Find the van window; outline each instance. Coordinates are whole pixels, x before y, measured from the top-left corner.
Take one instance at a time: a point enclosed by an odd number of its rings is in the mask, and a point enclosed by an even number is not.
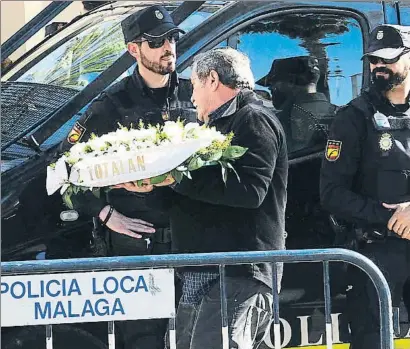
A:
[[[63,44],[32,67],[20,77],[16,81],[41,83],[73,88],[80,90],[92,81],[125,52],[126,48],[123,37],[120,22],[122,18],[117,18],[113,20],[103,21],[83,31]]]
[[[332,117],[337,106],[346,104],[360,93],[362,82],[362,73],[363,63],[361,59],[363,52],[363,43],[362,32],[359,24],[355,19],[335,14],[303,13],[296,13],[259,20],[242,29],[236,34],[237,40],[236,48],[249,56],[257,84],[255,88],[260,95],[274,102],[275,108],[282,110],[278,114],[287,134],[289,152],[302,151],[323,145],[330,122],[328,114]],[[303,85],[302,79],[293,78],[301,73],[293,71],[293,75],[287,75],[286,69],[287,65],[280,66],[280,73],[272,74],[268,84],[262,78],[266,76],[271,69],[273,61],[300,56],[316,58],[320,74],[316,85]],[[310,93],[306,96],[307,91],[312,92],[316,89],[317,94],[313,97]]]

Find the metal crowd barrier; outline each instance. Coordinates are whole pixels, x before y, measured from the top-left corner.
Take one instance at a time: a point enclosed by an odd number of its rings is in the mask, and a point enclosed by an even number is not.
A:
[[[329,277],[329,262],[345,262],[356,266],[363,270],[373,282],[379,298],[380,312],[380,333],[381,349],[393,349],[393,327],[391,298],[387,281],[379,269],[371,260],[356,252],[344,249],[312,249],[310,250],[290,250],[255,252],[211,253],[201,254],[180,254],[145,256],[111,257],[76,259],[14,262],[1,262],[2,275],[24,275],[81,272],[112,271],[160,268],[172,268],[192,266],[215,265],[219,266],[220,276],[222,327],[222,334],[223,349],[229,349],[226,291],[225,292],[225,266],[236,264],[249,264],[265,262],[273,263],[273,307],[274,349],[281,349],[281,336],[279,314],[279,296],[277,287],[277,263],[323,262],[324,295],[325,301],[326,343],[328,349],[332,348],[331,299]],[[175,317],[169,319],[169,332],[171,349],[176,349],[175,322]],[[108,323],[109,348],[114,349],[115,345],[114,336],[114,321]],[[47,349],[52,349],[52,325],[46,325],[46,337]]]

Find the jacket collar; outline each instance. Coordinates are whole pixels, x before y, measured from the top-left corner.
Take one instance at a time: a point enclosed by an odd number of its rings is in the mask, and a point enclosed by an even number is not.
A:
[[[368,89],[368,94],[370,95],[370,99],[373,103],[374,107],[385,113],[390,112],[394,113],[398,111],[395,105],[391,103],[389,99],[388,99],[379,91],[373,87],[370,87],[369,91]],[[410,110],[410,94],[409,94],[406,99],[407,106],[408,106]]]
[[[221,118],[228,117],[234,114],[246,104],[251,103],[263,104],[256,96],[254,92],[252,90],[246,89],[242,89],[232,100],[230,104],[226,110],[224,112],[218,119]]]
[[[135,88],[141,91],[142,96],[150,96],[149,89],[144,80],[140,74],[138,68],[138,64],[135,68],[133,73],[131,77],[132,84],[136,87]],[[168,97],[173,97],[176,92],[176,91],[178,84],[178,75],[176,71],[174,71],[171,75],[169,80],[168,83],[169,89],[168,93]]]
[[[307,93],[302,93],[296,96],[295,101],[324,101],[328,102],[328,100],[324,94],[320,92],[310,93],[305,92]]]

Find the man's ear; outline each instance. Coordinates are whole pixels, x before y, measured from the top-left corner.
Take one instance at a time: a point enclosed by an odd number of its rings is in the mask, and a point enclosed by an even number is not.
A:
[[[130,42],[128,43],[127,44],[127,49],[131,56],[132,56],[136,59],[139,60],[140,56],[140,48],[137,43],[134,43]]]
[[[213,91],[215,91],[218,87],[220,83],[220,81],[219,76],[217,72],[213,70],[211,70],[209,77],[211,89]]]

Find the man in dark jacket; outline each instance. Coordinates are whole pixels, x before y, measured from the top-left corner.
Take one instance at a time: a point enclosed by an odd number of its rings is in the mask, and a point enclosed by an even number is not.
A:
[[[385,275],[391,290],[393,307],[399,307],[403,286],[410,273],[410,174],[410,27],[383,25],[374,29],[370,35],[369,44],[365,56],[369,59],[372,81],[371,88],[339,111],[331,128],[322,168],[320,190],[323,207],[339,218],[344,219],[354,227],[353,231],[356,235],[358,251],[373,260]],[[370,279],[357,268],[352,268],[349,273],[351,285],[347,293],[348,314],[352,336],[351,349],[380,349],[380,326],[378,301],[376,291]]]
[[[287,139],[288,151],[291,152],[318,147],[322,147],[326,142],[328,130],[330,124],[336,111],[336,106],[330,103],[324,93],[318,92],[317,87],[320,76],[319,62],[316,57],[308,56],[299,56],[273,60],[270,72],[258,81],[257,84],[268,87],[271,92],[273,105],[280,111],[276,114],[283,125]]]
[[[190,101],[189,93],[181,88],[175,71],[176,53],[176,42],[181,31],[174,23],[168,12],[162,6],[152,6],[134,13],[122,22],[123,32],[128,51],[136,60],[138,64],[133,74],[109,88],[97,98],[93,102],[84,115],[75,125],[62,146],[63,151],[79,141],[86,141],[92,133],[99,135],[116,130],[119,124],[128,127],[132,124],[136,126],[141,119],[144,123],[162,124],[167,120],[188,119],[195,120],[195,112]],[[99,218],[102,223],[108,228],[106,238],[109,249],[109,254],[113,256],[170,253],[170,239],[169,216],[161,210],[155,210],[147,206],[145,193],[131,193],[123,189],[112,189],[107,196],[103,195],[98,199],[90,192],[73,195],[72,200],[75,208],[83,214]],[[141,339],[135,341],[139,342],[139,347],[149,349],[163,346],[163,334],[165,326],[161,325],[162,329],[152,328],[150,323],[152,335],[158,339],[156,343],[143,343]],[[134,328],[126,331],[126,335],[145,332],[144,325],[141,321],[136,324],[123,324]],[[130,343],[133,338],[127,338],[126,342]]]
[[[285,248],[285,215],[288,162],[284,132],[274,113],[266,108],[253,91],[254,80],[247,57],[233,49],[216,49],[200,55],[194,59],[192,78],[193,90],[192,100],[197,110],[199,120],[225,134],[231,132],[235,134],[233,143],[248,148],[247,152],[233,164],[241,180],[239,182],[234,172],[229,173],[226,184],[222,180],[221,169],[216,166],[210,166],[192,172],[192,180],[184,178],[180,184],[173,183],[170,188],[154,189],[150,197],[154,203],[156,195],[161,198],[160,202],[164,203],[164,196],[169,195],[173,252],[183,253],[249,251],[265,251]],[[268,263],[231,266],[226,267],[229,334],[229,348],[256,348],[263,338],[272,314],[272,288],[280,285],[272,285],[272,265]],[[222,348],[220,302],[218,269],[211,267],[192,267],[179,270],[183,288],[176,319],[177,348]],[[278,278],[280,283],[282,271],[280,267]]]

